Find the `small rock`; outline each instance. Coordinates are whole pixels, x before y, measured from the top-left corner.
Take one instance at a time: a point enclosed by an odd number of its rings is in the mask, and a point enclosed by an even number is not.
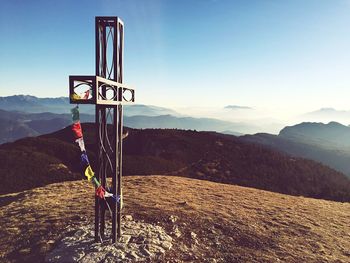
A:
[[[139,258],[139,257],[136,253],[135,251],[131,251],[127,256],[128,257],[134,260],[140,259]]]
[[[180,250],[183,252],[187,252],[188,251],[188,247],[184,244],[182,242],[179,246]]]
[[[161,245],[164,249],[168,250],[172,247],[172,243],[168,241],[165,241],[161,243]]]
[[[55,241],[53,240],[49,240],[48,239],[47,244],[51,244],[50,245],[55,243]]]
[[[161,255],[165,253],[165,249],[160,246],[154,245],[150,246],[149,245],[148,250],[152,253],[154,253],[158,255]]]
[[[168,219],[171,223],[175,223],[178,219],[179,218],[173,215],[171,215]]]
[[[107,254],[107,256],[112,256],[117,257],[121,259],[124,259],[125,257],[125,252],[124,254],[123,250],[117,249],[115,250],[114,250]]]
[[[144,243],[148,245],[152,245],[151,244],[155,245],[159,245],[162,241],[161,241],[158,239],[146,239]]]
[[[84,237],[86,234],[86,232],[82,230],[79,230],[75,232],[74,237],[79,237],[77,238]]]
[[[62,242],[66,243],[73,242],[79,239],[79,238],[73,236],[71,237],[69,236],[64,238],[63,237]]]
[[[115,248],[121,250],[125,250],[127,245],[128,244],[120,243],[116,243],[118,244],[114,245]]]
[[[131,238],[131,235],[122,235],[120,238],[119,242],[127,244],[127,242],[128,244]]]
[[[125,217],[124,217],[126,221],[133,221],[133,217],[130,215],[125,215]]]
[[[161,241],[167,241],[171,242],[172,240],[172,238],[168,235],[164,233],[160,233],[158,236]]]
[[[102,251],[102,248],[100,243],[95,243],[91,245],[90,248],[91,251],[96,252]]]
[[[196,233],[192,232],[190,234],[192,239],[196,239],[197,235]]]
[[[145,242],[145,238],[142,236],[138,236],[136,237],[132,237],[130,241],[132,243],[140,244],[144,244]]]
[[[152,253],[145,248],[141,248],[140,251],[140,252],[146,256],[147,257],[151,257],[152,255]]]
[[[176,237],[179,238],[182,234],[177,226],[176,225],[173,229],[173,230],[172,234]]]

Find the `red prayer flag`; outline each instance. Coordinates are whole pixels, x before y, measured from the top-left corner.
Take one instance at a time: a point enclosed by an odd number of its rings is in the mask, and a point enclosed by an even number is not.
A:
[[[102,199],[105,197],[105,189],[101,186],[99,186],[96,190],[96,196],[97,196]]]
[[[88,99],[90,94],[90,90],[87,90],[84,95],[83,98],[84,99]]]
[[[72,129],[73,133],[74,131],[75,138],[77,138],[77,139],[82,137],[83,136],[82,134],[82,130],[81,125],[79,120],[78,122],[74,123],[73,122]]]

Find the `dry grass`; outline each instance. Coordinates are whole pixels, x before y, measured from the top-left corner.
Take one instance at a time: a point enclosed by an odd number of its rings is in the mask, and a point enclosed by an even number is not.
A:
[[[125,213],[133,215],[137,219],[162,225],[170,233],[176,225],[183,235],[175,239],[174,248],[161,260],[172,262],[192,261],[207,262],[214,258],[221,262],[316,262],[350,262],[350,203],[342,203],[284,195],[255,189],[179,177],[159,176],[136,176],[124,178],[124,191]],[[0,214],[1,227],[0,232],[0,262],[41,262],[45,254],[55,246],[55,242],[62,236],[62,229],[69,224],[75,224],[85,217],[93,218],[93,188],[85,181],[77,181],[54,184],[19,193],[0,196],[1,209]],[[178,220],[173,224],[169,219],[170,214],[177,216]],[[198,235],[194,240],[191,236],[191,231]]]

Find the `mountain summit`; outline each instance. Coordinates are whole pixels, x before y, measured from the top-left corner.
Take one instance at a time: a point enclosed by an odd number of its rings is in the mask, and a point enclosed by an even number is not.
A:
[[[335,146],[342,147],[350,147],[350,127],[341,124],[337,122],[332,121],[327,124],[321,123],[310,122],[306,122],[292,126],[288,126],[281,130],[279,134],[280,137],[321,145],[329,146],[330,148],[334,148]]]

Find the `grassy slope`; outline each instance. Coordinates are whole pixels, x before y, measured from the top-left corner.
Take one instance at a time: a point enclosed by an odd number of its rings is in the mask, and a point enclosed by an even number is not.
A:
[[[135,176],[124,178],[125,209],[123,213],[132,214],[134,218],[156,223],[163,226],[169,234],[176,224],[182,233],[181,237],[175,239],[173,248],[161,261],[179,262],[183,261],[202,262],[209,262],[210,258],[215,258],[220,262],[275,262],[279,259],[284,262],[348,262],[350,254],[350,204],[290,196],[249,188],[180,177],[158,176]],[[53,184],[19,193],[0,196],[0,220],[2,224],[0,231],[0,262],[40,262],[46,253],[55,245],[55,241],[62,235],[62,229],[69,224],[76,224],[84,217],[93,218],[93,188],[85,181],[77,181]],[[197,233],[198,244],[192,241],[190,231]],[[178,221],[171,223],[168,218],[172,215],[179,217]]]
[[[218,182],[251,187],[287,194],[296,195],[340,201],[350,201],[350,180],[342,174],[316,162],[299,158],[294,158],[266,148],[260,145],[255,145],[246,143],[233,136],[222,135],[215,133],[174,130],[148,129],[144,130],[129,130],[129,135],[123,145],[123,175],[171,174]],[[72,133],[69,127],[52,134],[33,138],[27,138],[0,146],[0,178],[2,182],[0,186],[0,193],[7,193],[21,191],[55,182],[80,179],[79,149],[73,142]],[[84,123],[83,127],[86,145],[91,163],[95,169],[95,156],[94,151],[96,147],[93,125]]]

